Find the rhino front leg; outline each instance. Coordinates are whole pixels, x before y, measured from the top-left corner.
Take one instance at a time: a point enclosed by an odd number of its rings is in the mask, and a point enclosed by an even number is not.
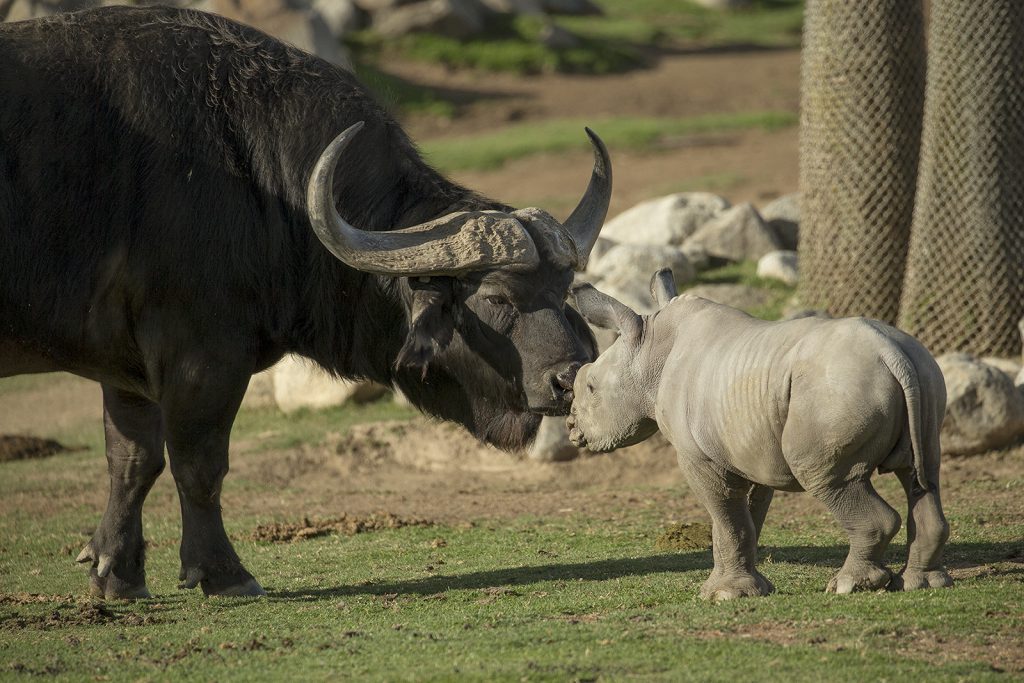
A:
[[[104,425],[110,487],[107,509],[94,535],[78,557],[78,561],[91,563],[91,592],[94,597],[110,599],[130,599],[150,597],[145,580],[142,509],[145,498],[164,467],[163,441],[159,406],[146,399],[103,385]]]
[[[712,519],[712,531],[714,567],[711,575],[699,591],[702,598],[717,601],[746,596],[767,595],[774,591],[774,586],[755,568],[758,531],[751,513],[749,495],[752,483],[722,469],[704,457],[690,458],[680,457],[681,467],[692,491],[707,510]],[[764,496],[759,496],[757,508],[762,522],[768,505],[762,505]]]
[[[886,550],[891,539],[898,531],[901,525],[900,516],[876,492],[868,479],[814,489],[809,491],[827,506],[847,533],[850,543],[849,553],[841,570],[831,579],[826,588],[827,592],[844,594],[856,591],[873,590],[886,587],[893,575],[883,563]]]
[[[896,590],[913,590],[927,588],[950,587],[954,582],[942,563],[944,546],[949,536],[949,526],[944,516],[937,484],[934,491],[923,491],[918,483],[913,469],[895,471],[905,490],[908,501],[907,536],[907,564],[893,580],[889,587]],[[934,473],[928,474],[938,481],[938,467]]]
[[[774,490],[770,487],[755,483],[751,487],[748,494],[748,509],[753,520],[756,532],[755,542],[759,540],[765,519],[774,495]]]

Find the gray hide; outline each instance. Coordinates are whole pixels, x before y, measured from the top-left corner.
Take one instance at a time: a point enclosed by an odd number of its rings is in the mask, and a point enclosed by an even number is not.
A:
[[[949,533],[939,497],[939,433],[945,405],[945,386],[940,370],[926,349],[912,337],[874,320],[809,318],[769,323],[690,294],[671,298],[675,290],[656,275],[651,287],[664,309],[643,317],[586,284],[573,291],[579,311],[593,324],[619,330],[620,337],[596,362],[583,366],[575,379],[575,399],[568,422],[572,442],[595,451],[607,451],[642,441],[659,429],[676,448],[681,469],[713,521],[714,571],[701,590],[702,598],[719,599],[772,593],[773,585],[755,569],[757,541],[774,490],[808,491],[829,508],[849,536],[850,550],[845,563],[826,590],[841,593],[882,588],[905,590],[953,585],[942,564],[942,552]],[[905,568],[895,578],[883,564],[885,549],[900,527],[900,517],[875,491],[869,479],[875,470],[896,472],[908,497],[908,554]]]

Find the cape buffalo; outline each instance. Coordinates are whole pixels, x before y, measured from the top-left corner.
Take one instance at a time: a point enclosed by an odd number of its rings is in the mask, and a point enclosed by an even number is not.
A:
[[[219,595],[255,595],[264,592],[237,557],[223,529],[219,498],[228,463],[229,432],[250,377],[289,352],[304,355],[339,376],[370,379],[401,388],[414,404],[430,414],[460,423],[484,440],[508,449],[529,443],[543,414],[566,414],[576,368],[595,357],[594,341],[581,318],[564,303],[575,270],[584,266],[606,215],[612,184],[607,149],[592,132],[596,163],[582,201],[563,224],[539,209],[515,210],[456,185],[425,164],[402,129],[373,101],[352,74],[245,26],[200,11],[113,7],[0,26],[0,375],[66,370],[102,383],[110,495],[106,513],[78,560],[91,564],[91,591],[107,599],[146,596],[141,508],[164,463],[165,443],[182,510],[181,586]]]

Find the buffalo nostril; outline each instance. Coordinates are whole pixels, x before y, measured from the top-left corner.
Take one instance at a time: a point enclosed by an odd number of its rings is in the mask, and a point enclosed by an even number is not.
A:
[[[575,378],[581,366],[579,363],[573,363],[564,370],[556,375],[556,380],[559,386],[566,391],[571,392],[574,384]]]

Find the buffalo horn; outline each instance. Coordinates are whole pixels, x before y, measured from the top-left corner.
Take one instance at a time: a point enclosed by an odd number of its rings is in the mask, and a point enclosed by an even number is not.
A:
[[[505,267],[528,268],[539,264],[539,256],[534,243],[521,223],[504,213],[485,211],[453,213],[423,224],[399,230],[374,232],[357,229],[344,220],[336,209],[333,188],[334,172],[341,154],[364,124],[359,122],[346,129],[327,146],[314,167],[307,190],[307,210],[312,227],[323,245],[341,261],[360,271],[391,276],[459,275],[476,270]]]
[[[575,244],[576,257],[574,267],[580,272],[586,268],[590,253],[596,242],[608,211],[612,189],[612,170],[608,152],[603,142],[590,128],[585,128],[594,148],[595,162],[590,182],[583,197],[578,205],[563,224]]]

